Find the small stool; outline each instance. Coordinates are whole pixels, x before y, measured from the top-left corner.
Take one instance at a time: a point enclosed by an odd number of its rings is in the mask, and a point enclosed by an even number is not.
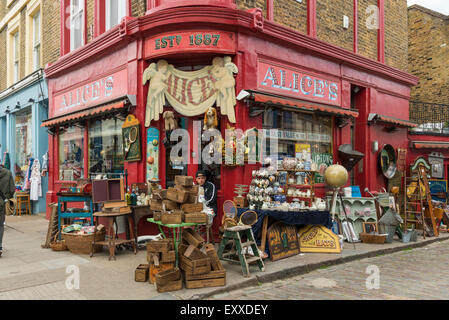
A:
[[[25,205],[25,214],[27,214],[31,215],[30,202],[30,195],[27,193],[17,193],[16,196],[17,201],[16,208],[16,215],[22,216],[22,205]]]
[[[227,257],[237,256],[240,263],[242,267],[244,277],[249,277],[249,264],[257,261],[258,266],[261,271],[265,271],[262,257],[261,257],[255,241],[251,226],[237,226],[225,229],[220,245],[218,252],[219,259],[236,263],[238,261]],[[244,247],[251,247],[254,254],[254,257],[247,258],[242,251]],[[224,253],[224,250],[228,242],[233,242],[233,247],[230,252]],[[241,240],[242,236],[246,236],[248,242],[242,243]]]

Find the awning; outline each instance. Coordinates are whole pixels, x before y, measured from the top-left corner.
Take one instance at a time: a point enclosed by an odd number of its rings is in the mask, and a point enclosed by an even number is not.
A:
[[[124,108],[125,106],[125,100],[113,103],[88,109],[79,111],[74,113],[53,118],[47,120],[42,122],[41,127],[50,127],[67,123],[75,121],[82,119],[100,115]]]
[[[304,102],[300,100],[292,99],[287,98],[268,95],[258,93],[254,93],[254,98],[256,102],[274,104],[292,107],[309,111],[320,111],[333,114],[340,115],[350,116],[355,118],[358,117],[358,113],[359,112],[334,106],[318,104]]]
[[[411,144],[413,148],[418,149],[449,149],[449,142],[429,141],[412,141]]]
[[[413,128],[418,127],[418,124],[414,123],[410,121],[396,118],[384,115],[374,114],[375,113],[370,113],[368,119],[369,123],[375,123],[379,122],[387,124],[390,124],[402,127]]]

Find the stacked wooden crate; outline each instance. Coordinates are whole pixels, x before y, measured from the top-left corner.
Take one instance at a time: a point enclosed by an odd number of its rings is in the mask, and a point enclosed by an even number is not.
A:
[[[179,254],[180,268],[183,272],[183,276],[187,289],[222,286],[226,286],[226,271],[223,267],[212,244],[205,245],[204,240],[199,234],[192,229],[184,229],[182,235],[182,243],[179,248]]]
[[[149,281],[151,284],[155,283],[156,275],[160,272],[175,268],[176,255],[174,248],[173,239],[164,239],[162,240],[154,240],[147,243],[147,259],[149,263]]]
[[[160,293],[181,290],[183,286],[183,284],[181,274],[179,268],[174,268],[167,270],[163,271],[156,274],[156,283],[157,291]]]

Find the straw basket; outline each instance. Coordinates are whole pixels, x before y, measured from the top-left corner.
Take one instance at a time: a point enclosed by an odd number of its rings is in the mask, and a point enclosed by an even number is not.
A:
[[[50,242],[50,246],[53,251],[63,251],[67,250],[67,246],[65,240],[57,240],[57,238],[60,232],[58,232],[55,236],[52,242]]]
[[[104,229],[94,234],[84,235],[80,235],[68,233],[62,233],[62,235],[70,252],[77,254],[90,254],[91,252],[92,243],[95,235],[95,242],[104,241],[105,239],[105,231]],[[95,245],[92,251],[96,254],[102,250],[102,245]]]

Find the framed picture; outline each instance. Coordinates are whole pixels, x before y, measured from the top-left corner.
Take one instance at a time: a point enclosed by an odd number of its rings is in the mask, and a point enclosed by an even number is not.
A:
[[[377,222],[364,222],[363,225],[363,232],[368,234],[377,233],[378,231],[378,226]]]

